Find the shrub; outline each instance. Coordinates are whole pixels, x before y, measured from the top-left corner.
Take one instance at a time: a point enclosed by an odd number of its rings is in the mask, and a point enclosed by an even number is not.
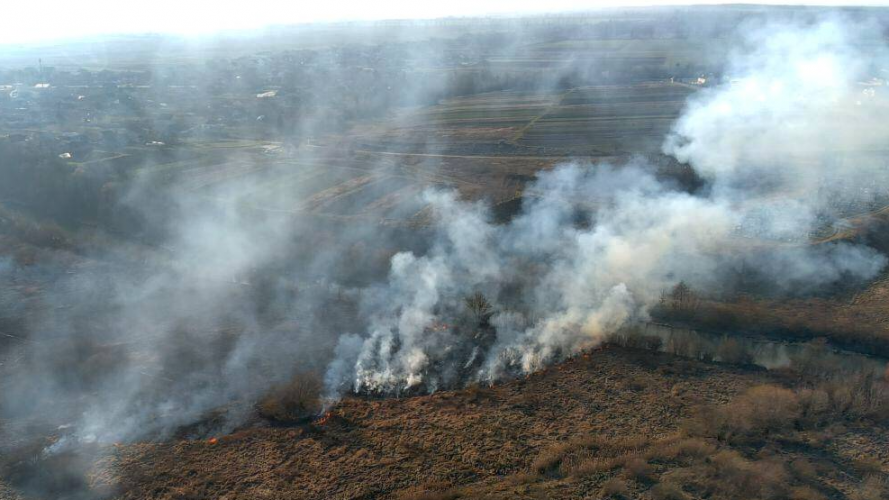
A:
[[[619,499],[628,497],[629,491],[625,482],[616,478],[612,478],[604,483],[600,491],[600,498],[607,499]]]
[[[677,355],[678,356],[691,357],[691,338],[683,333],[676,333],[672,335],[667,343],[666,351],[671,354]]]
[[[889,418],[889,382],[879,379],[870,372],[852,375],[846,379],[851,395],[850,411],[857,417],[868,417],[880,419]]]
[[[562,443],[544,448],[537,456],[531,464],[531,471],[540,474],[550,474],[556,471],[563,460],[566,454],[570,451],[571,447],[569,443]]]
[[[638,455],[648,444],[648,439],[643,437],[609,438],[598,436],[586,436],[579,438],[573,439],[564,445],[564,450],[560,462],[560,471],[568,475],[582,477],[601,472],[610,471],[622,466],[626,461],[628,456]]]
[[[655,446],[648,454],[648,458],[658,460],[685,460],[689,461],[702,460],[712,455],[716,452],[716,447],[705,440],[700,438],[687,438],[679,441],[664,443],[659,446]]]
[[[827,392],[819,388],[814,389],[805,389],[798,392],[798,400],[800,405],[801,417],[809,428],[822,425],[826,423],[830,414],[831,406],[830,398]]]
[[[816,469],[809,460],[803,458],[799,458],[790,463],[790,469],[797,478],[804,481],[812,481],[817,479],[818,473]]]
[[[646,377],[639,375],[635,376],[631,376],[625,380],[621,383],[621,387],[625,390],[636,392],[642,391],[646,389],[649,385],[649,381]]]
[[[693,436],[711,437],[730,442],[738,440],[758,439],[774,432],[779,432],[792,427],[801,414],[800,403],[795,393],[791,390],[771,385],[753,387],[724,406],[716,408],[708,407],[703,408],[694,419],[686,425],[686,430]]]
[[[884,500],[889,493],[889,485],[886,484],[886,481],[875,475],[867,477],[858,488],[849,496],[851,500]]]
[[[654,500],[685,500],[687,497],[681,488],[677,485],[673,483],[662,483],[655,486],[651,489],[651,495]]]
[[[639,482],[651,481],[653,474],[653,468],[644,458],[638,457],[631,457],[626,460],[623,467],[623,474],[626,479],[630,479]]]
[[[753,358],[751,354],[746,347],[735,339],[725,336],[716,348],[716,355],[722,362],[732,364],[743,365],[752,364]]]
[[[455,500],[461,497],[459,493],[452,490],[439,492],[435,491],[406,491],[401,493],[396,496],[397,500]]]
[[[644,335],[643,338],[643,347],[648,350],[653,351],[660,351],[663,346],[663,340],[659,337],[655,335]]]
[[[563,469],[565,473],[572,476],[581,477],[589,476],[597,473],[611,471],[620,465],[620,461],[614,458],[608,458],[594,457],[590,456],[576,460],[566,461],[563,465]]]
[[[642,349],[656,351],[660,350],[663,345],[663,340],[656,335],[645,334],[638,326],[634,326],[625,328],[617,332],[610,334],[607,338],[607,342],[619,346],[636,349]]]
[[[258,403],[257,408],[260,415],[265,418],[284,423],[293,423],[316,416],[322,410],[321,395],[323,384],[317,375],[309,373],[302,373],[297,375],[287,384],[275,389],[267,396]]]
[[[757,497],[765,499],[776,499],[786,496],[787,477],[783,464],[767,460],[755,462],[748,461],[738,453],[732,450],[723,450],[713,456],[710,462],[710,472],[709,476],[711,488],[722,491],[732,496],[737,495],[738,492],[744,492],[748,497]]]
[[[870,457],[861,457],[853,460],[853,467],[860,475],[865,476],[875,475],[880,473],[882,469],[882,462],[876,458]]]
[[[802,486],[791,489],[790,500],[825,500],[828,498],[816,490],[810,487],[806,486]]]
[[[841,377],[828,381],[823,381],[813,389],[806,389],[799,392],[799,398],[805,423],[810,426],[822,425],[839,417],[854,418],[867,418],[879,420],[889,418],[889,383],[881,380],[870,373],[859,373]]]
[[[790,365],[792,369],[798,372],[814,376],[821,376],[838,371],[841,366],[837,359],[830,353],[826,339],[820,338],[812,341],[808,342],[801,352],[795,354],[790,357]]]

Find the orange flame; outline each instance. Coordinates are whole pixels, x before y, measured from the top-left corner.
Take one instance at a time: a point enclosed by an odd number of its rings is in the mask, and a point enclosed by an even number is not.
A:
[[[332,416],[332,412],[328,411],[319,419],[316,422],[317,425],[323,425],[327,422],[329,421]]]
[[[208,443],[212,445],[212,444],[216,444],[218,441],[219,440],[215,437],[208,439]]]

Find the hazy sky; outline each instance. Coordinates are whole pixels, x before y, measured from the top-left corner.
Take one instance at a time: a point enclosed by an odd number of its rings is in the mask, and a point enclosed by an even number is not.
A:
[[[686,1],[674,0],[623,1],[619,0],[449,0],[444,2],[415,0],[269,0],[258,2],[223,0],[12,0],[0,6],[0,43],[21,43],[96,34],[145,32],[162,32],[197,34],[226,29],[254,28],[270,24],[287,24],[336,20],[359,20],[409,18],[428,18],[496,14],[554,12],[637,5],[658,5],[727,3],[719,0]],[[808,2],[789,0],[766,0],[761,3],[837,5],[842,4],[886,5],[889,0],[864,0],[853,2],[838,0],[812,0]]]

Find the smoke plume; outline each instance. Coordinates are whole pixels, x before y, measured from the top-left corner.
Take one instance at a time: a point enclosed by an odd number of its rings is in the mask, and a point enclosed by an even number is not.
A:
[[[886,48],[867,43],[869,30],[833,19],[805,25],[771,25],[748,32],[729,64],[724,81],[694,94],[663,144],[664,152],[691,166],[707,183],[693,194],[656,178],[653,167],[640,160],[625,166],[572,162],[539,174],[536,182],[526,190],[521,214],[506,225],[493,225],[488,206],[460,201],[453,192],[425,192],[425,199],[434,209],[437,236],[427,253],[402,252],[393,257],[387,284],[363,291],[363,306],[369,326],[366,334],[344,336],[326,376],[332,398],[346,390],[377,392],[421,391],[473,381],[488,381],[530,371],[602,342],[605,336],[646,317],[662,292],[681,281],[709,294],[728,293],[739,277],[754,280],[772,294],[804,294],[844,282],[858,282],[874,277],[886,265],[886,257],[870,247],[844,242],[813,244],[810,240],[844,216],[866,210],[885,195],[885,166],[872,152],[889,137],[884,120],[888,96],[869,85]],[[488,321],[460,323],[467,315],[465,297],[481,292],[494,311]]]
[[[663,178],[643,158],[621,165],[570,161],[543,173],[524,192],[521,213],[505,224],[495,223],[488,204],[463,200],[456,192],[431,189],[397,208],[411,214],[427,207],[434,226],[421,229],[315,218],[305,207],[314,179],[338,173],[279,162],[265,162],[241,176],[252,159],[225,152],[226,171],[192,177],[195,186],[225,177],[216,190],[182,184],[163,196],[141,184],[118,195],[143,220],[151,252],[118,243],[39,254],[40,265],[19,266],[0,258],[0,280],[22,286],[4,288],[0,300],[0,321],[17,321],[7,330],[30,332],[1,351],[0,419],[45,415],[69,434],[56,448],[74,443],[166,438],[199,421],[206,424],[183,435],[235,427],[264,393],[301,370],[323,370],[329,399],[353,391],[391,394],[426,391],[527,373],[596,344],[626,325],[645,319],[663,291],[682,281],[708,295],[732,294],[739,281],[752,282],[772,294],[805,294],[873,278],[887,261],[877,250],[851,242],[811,243],[848,215],[865,211],[885,197],[886,170],[876,151],[887,138],[887,98],[882,88],[866,84],[879,73],[885,50],[868,28],[830,21],[750,29],[727,67],[725,80],[695,93],[664,143],[662,151],[691,166],[705,184],[691,191]],[[424,78],[407,90],[379,88],[379,103],[352,99],[375,109],[397,104],[428,104],[442,97],[438,73],[423,71]],[[298,128],[298,144],[331,130],[325,104],[344,89],[320,85],[318,103]],[[404,178],[407,170],[382,159],[362,174],[367,182],[387,168]],[[274,201],[270,186],[286,178],[293,190]],[[346,80],[351,71],[343,67],[322,82]],[[261,197],[267,206],[296,208],[262,209],[244,201]],[[220,415],[212,423],[205,420],[211,409]],[[489,89],[509,88],[505,79]]]

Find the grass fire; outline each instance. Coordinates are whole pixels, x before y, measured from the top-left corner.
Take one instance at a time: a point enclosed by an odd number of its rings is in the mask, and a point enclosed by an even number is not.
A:
[[[889,129],[889,10],[883,7],[712,5],[705,6],[455,5],[405,7],[322,5],[312,9],[224,4],[205,12],[189,4],[134,7],[136,15],[90,1],[73,8],[56,2],[7,8],[0,20],[0,500],[395,499],[879,500],[889,498]]]

